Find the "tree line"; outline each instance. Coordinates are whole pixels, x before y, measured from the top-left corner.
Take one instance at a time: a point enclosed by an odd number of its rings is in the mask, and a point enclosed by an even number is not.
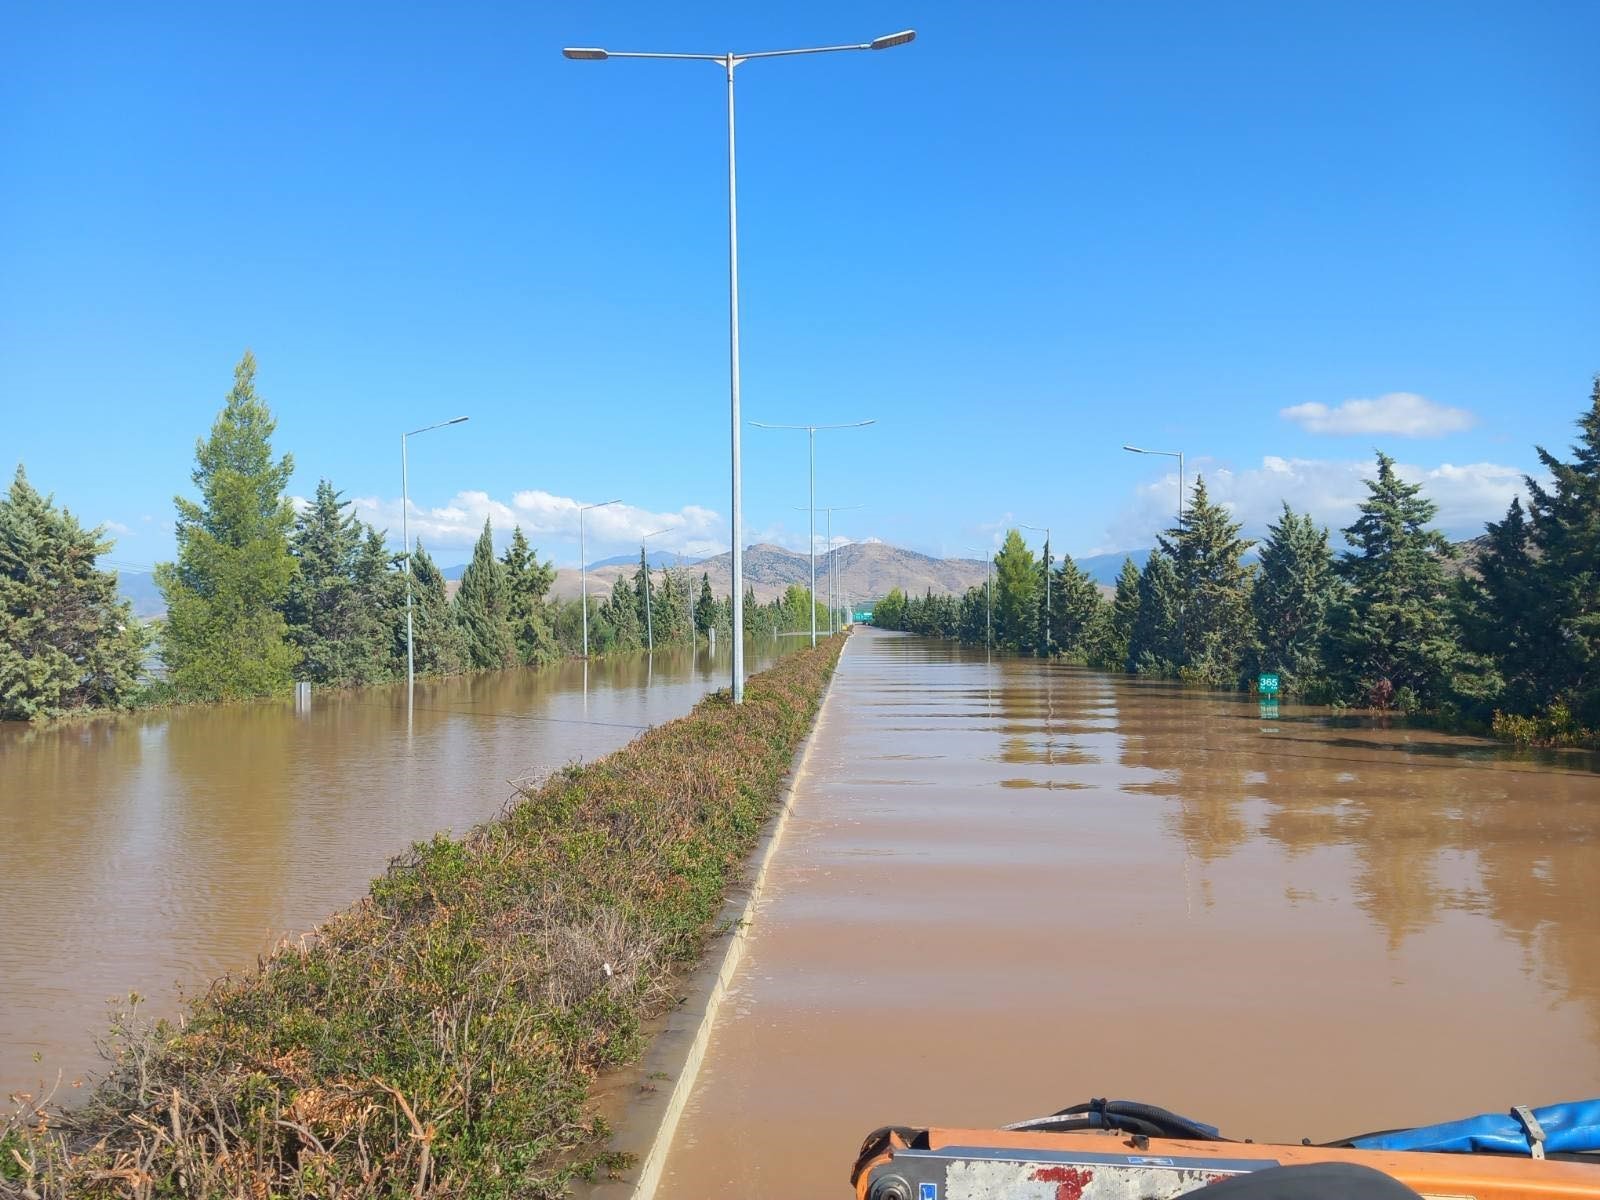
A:
[[[1574,740],[1600,728],[1600,380],[1597,376],[1569,462],[1536,446],[1551,482],[1525,478],[1529,504],[1515,497],[1502,521],[1490,523],[1477,561],[1452,570],[1455,550],[1431,524],[1438,510],[1419,485],[1406,483],[1381,451],[1356,521],[1342,531],[1345,548],[1335,553],[1328,530],[1285,503],[1251,564],[1243,560],[1254,545],[1197,478],[1178,527],[1164,531],[1142,570],[1126,559],[1109,600],[1069,557],[1053,565],[1048,542],[1038,559],[1013,529],[994,558],[991,581],[957,596],[906,596],[896,588],[874,606],[873,624],[1029,654],[1066,657],[1095,667],[1224,687],[1251,686],[1259,672],[1278,672],[1283,690],[1313,701],[1408,711],[1436,711],[1492,721],[1500,731],[1527,740]]]
[[[176,497],[176,559],[157,565],[155,578],[167,607],[164,621],[143,625],[117,593],[116,572],[95,565],[113,546],[102,528],[89,529],[31,486],[21,465],[0,507],[0,719],[41,719],[80,709],[117,707],[145,701],[212,701],[279,694],[299,679],[334,688],[375,684],[406,677],[408,564],[410,572],[410,623],[416,673],[431,676],[544,664],[582,651],[583,602],[551,596],[556,572],[516,527],[505,552],[497,557],[488,520],[452,598],[439,566],[419,541],[410,556],[390,550],[383,532],[360,520],[329,479],[321,479],[311,500],[297,512],[286,491],[293,469],[292,455],[274,456],[275,419],[255,388],[256,362],[248,350],[234,371],[234,384],[207,437],[198,441],[192,479],[198,498]],[[590,596],[590,653],[687,644],[718,629],[724,641],[731,631],[731,603],[713,595],[707,573],[649,570],[642,549],[638,571],[617,580],[609,596]],[[784,597],[763,605],[746,593],[746,630],[760,635],[809,628],[809,593],[793,586]],[[149,667],[158,656],[166,679],[152,682]]]

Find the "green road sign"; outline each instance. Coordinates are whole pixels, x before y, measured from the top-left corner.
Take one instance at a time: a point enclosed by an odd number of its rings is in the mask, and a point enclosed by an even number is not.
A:
[[[1264,695],[1277,695],[1280,690],[1280,679],[1277,673],[1262,672],[1258,676],[1258,692]]]

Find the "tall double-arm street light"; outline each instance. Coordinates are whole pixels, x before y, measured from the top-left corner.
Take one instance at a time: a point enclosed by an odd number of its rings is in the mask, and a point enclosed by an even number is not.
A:
[[[827,570],[829,625],[827,631],[831,637],[834,631],[834,615],[837,608],[835,581],[835,569],[832,557],[835,548],[832,541],[831,528],[831,518],[834,511],[859,510],[863,505],[845,505],[823,506],[821,510],[826,513],[825,554]]]
[[[1050,655],[1051,647],[1050,624],[1050,560],[1051,534],[1049,528],[1022,524],[1022,528],[1045,533],[1046,537],[1045,542],[1044,568],[1045,580],[1045,629],[1044,627],[1046,656]]]
[[[732,695],[735,703],[742,702],[744,693],[743,654],[742,501],[740,449],[740,381],[734,78],[736,68],[746,62],[761,59],[860,50],[883,50],[914,41],[915,31],[907,30],[877,38],[867,43],[746,53],[706,54],[613,52],[598,48],[564,48],[563,53],[569,60],[594,61],[621,58],[684,60],[716,63],[724,67],[727,81],[730,359],[732,634]]]
[[[811,624],[810,633],[811,645],[815,646],[817,635],[815,615],[816,589],[815,520],[815,433],[819,430],[831,430],[857,428],[875,424],[875,418],[861,421],[841,424],[821,425],[774,424],[752,421],[752,426],[770,430],[802,430],[808,433],[809,459],[810,542],[810,572]]]
[[[413,601],[411,577],[411,548],[408,522],[409,502],[407,441],[409,437],[437,429],[466,422],[469,418],[465,415],[410,431],[402,434],[402,485],[403,489],[402,510],[403,540],[405,544],[404,564],[406,579],[406,627],[408,706],[414,682]]]
[[[580,528],[580,560],[579,564],[583,617],[583,656],[586,661],[589,654],[588,639],[587,575],[585,531],[585,513],[592,509],[614,505],[621,502],[618,498],[609,501],[579,506]]]

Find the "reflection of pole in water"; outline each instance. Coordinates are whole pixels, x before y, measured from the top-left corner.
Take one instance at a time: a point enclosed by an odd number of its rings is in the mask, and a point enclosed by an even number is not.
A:
[[[588,713],[589,669],[589,664],[586,657],[583,661],[582,687],[583,693],[583,710],[586,717]]]

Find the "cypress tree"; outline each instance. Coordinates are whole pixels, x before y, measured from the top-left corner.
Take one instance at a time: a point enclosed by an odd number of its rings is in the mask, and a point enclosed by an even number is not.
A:
[[[475,546],[472,558],[464,572],[454,602],[455,615],[463,633],[466,663],[474,670],[499,669],[515,665],[517,658],[510,620],[510,591],[505,567],[494,555],[491,524],[488,518]]]
[[[403,556],[390,552],[383,533],[368,525],[355,561],[354,574],[360,614],[356,636],[362,652],[352,666],[352,683],[381,683],[405,673],[404,634],[405,600],[404,581],[398,569]]]
[[[600,607],[601,644],[604,650],[637,650],[643,646],[645,636],[639,598],[634,582],[624,577],[617,577],[608,600]]]
[[[1451,551],[1443,536],[1428,527],[1437,507],[1421,495],[1421,486],[1404,483],[1395,471],[1393,459],[1379,452],[1377,478],[1366,481],[1370,496],[1360,506],[1361,517],[1343,532],[1352,549],[1344,552],[1336,569],[1349,586],[1330,623],[1330,670],[1345,696],[1357,703],[1380,708],[1435,707],[1446,698],[1448,685],[1459,658],[1455,626],[1449,606],[1443,565]]]
[[[648,642],[653,640],[657,601],[653,579],[644,548],[641,546],[639,565],[633,579],[633,585],[637,623],[644,632],[641,641]]]
[[[146,637],[127,603],[116,598],[116,572],[96,569],[95,560],[112,548],[101,527],[85,530],[70,513],[31,487],[20,463],[8,494],[0,500],[0,719],[45,719],[76,708],[116,706],[129,698],[140,680]]]
[[[1278,671],[1282,688],[1301,694],[1324,677],[1323,650],[1330,612],[1340,593],[1326,527],[1318,527],[1308,514],[1296,514],[1285,501],[1279,521],[1268,527],[1268,536],[1262,546],[1260,568],[1251,598],[1256,641],[1246,665],[1247,673]]]
[[[709,636],[709,631],[718,625],[718,606],[710,587],[708,573],[703,572],[699,596],[695,608],[695,617],[697,629],[702,636]]]
[[[546,597],[556,578],[553,563],[540,561],[536,550],[531,547],[520,527],[516,526],[510,543],[502,561],[506,571],[508,592],[508,618],[518,661],[527,665],[540,665],[554,660],[557,653]]]
[[[1249,603],[1252,570],[1242,563],[1242,555],[1255,543],[1239,537],[1240,524],[1230,520],[1224,507],[1210,503],[1203,476],[1196,478],[1182,527],[1159,539],[1161,548],[1172,557],[1176,572],[1181,608],[1178,625],[1181,647],[1179,663],[1187,675],[1212,684],[1231,684],[1237,679],[1240,660],[1252,638]]]
[[[440,675],[458,674],[467,668],[467,658],[464,633],[448,598],[445,582],[441,571],[419,541],[411,557],[411,580],[413,615],[414,666],[417,674]],[[405,644],[404,595],[402,586],[399,620],[396,627],[396,648],[399,661],[403,664],[406,652]]]
[[[293,469],[289,454],[273,462],[271,440],[276,421],[254,389],[255,359],[247,350],[235,370],[235,384],[207,439],[197,442],[193,481],[200,493],[200,503],[177,496],[177,561],[157,565],[156,578],[168,610],[161,644],[170,679],[182,696],[198,699],[222,699],[275,693],[289,688],[299,654],[288,638],[282,608],[297,567],[288,547],[295,512],[283,493]]]
[[[1002,547],[995,557],[993,578],[995,638],[997,645],[1019,651],[1034,652],[1040,644],[1039,622],[1041,598],[1041,579],[1037,563],[1031,550],[1027,548],[1018,529],[1008,531]]]
[[[1129,637],[1126,669],[1129,673],[1162,675],[1174,673],[1180,665],[1181,647],[1178,624],[1179,606],[1179,587],[1177,574],[1170,555],[1159,547],[1151,553],[1138,581],[1138,607]]]
[[[1589,409],[1579,419],[1580,436],[1567,463],[1540,447],[1537,453],[1553,480],[1550,489],[1529,478],[1531,523],[1539,558],[1535,574],[1545,597],[1540,609],[1541,643],[1538,655],[1547,673],[1535,696],[1542,706],[1560,698],[1590,728],[1600,728],[1600,377],[1595,376]]]

